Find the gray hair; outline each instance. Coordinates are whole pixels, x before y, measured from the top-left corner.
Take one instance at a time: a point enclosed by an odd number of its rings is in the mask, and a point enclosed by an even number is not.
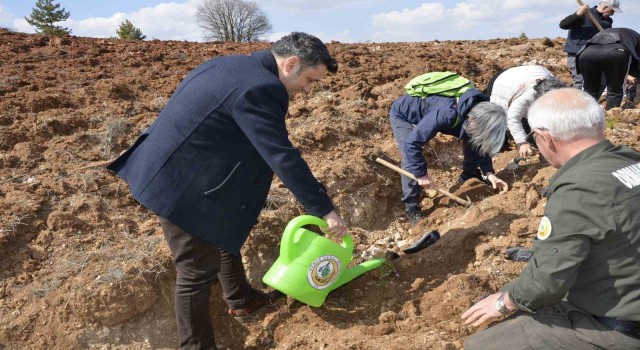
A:
[[[568,142],[584,138],[600,138],[604,137],[605,122],[604,117],[604,112],[595,99],[585,92],[574,88],[563,88],[546,93],[532,104],[528,112],[528,120],[529,124],[532,129],[538,129],[547,130],[552,137],[563,141]]]
[[[329,72],[336,73],[338,69],[338,63],[329,53],[328,49],[321,40],[314,36],[303,32],[292,32],[271,45],[271,51],[275,56],[287,58],[293,56],[297,56],[300,60],[302,69],[316,66],[320,64],[324,64]]]
[[[488,102],[480,102],[468,111],[468,121],[465,130],[470,137],[472,146],[477,149],[482,154],[491,156],[499,152],[504,142],[507,128],[506,115],[506,111],[500,106],[494,103]]]
[[[564,82],[553,76],[544,79],[538,80],[536,84],[533,88],[536,94],[536,99],[548,92],[552,90],[565,88],[569,86]]]

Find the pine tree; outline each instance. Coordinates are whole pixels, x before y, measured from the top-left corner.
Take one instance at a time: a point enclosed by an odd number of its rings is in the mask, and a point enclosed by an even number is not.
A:
[[[125,20],[125,21],[121,23],[116,33],[120,39],[137,40],[144,40],[147,36],[143,35],[140,29],[135,27],[129,20]]]
[[[72,32],[67,28],[54,25],[54,23],[63,21],[69,18],[70,13],[63,8],[61,10],[59,3],[54,4],[52,0],[38,0],[35,7],[33,9],[30,17],[25,17],[25,20],[31,25],[37,27],[36,32],[41,34],[62,36],[70,34]]]

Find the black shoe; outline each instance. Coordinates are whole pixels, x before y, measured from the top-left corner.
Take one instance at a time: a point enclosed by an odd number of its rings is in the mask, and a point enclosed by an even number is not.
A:
[[[406,211],[409,223],[411,224],[415,224],[424,218],[425,216],[424,212],[419,208],[407,208]]]
[[[461,175],[462,176],[459,176],[457,180],[456,185],[458,185],[458,188],[467,181],[473,178],[474,178],[490,186],[492,186],[491,182],[486,178],[485,178],[480,175],[466,178]]]
[[[228,314],[236,318],[241,318],[249,315],[261,307],[267,305],[272,305],[279,299],[284,297],[284,294],[276,290],[267,293],[256,290],[254,290],[254,294],[252,298],[243,307],[235,309],[228,309]]]
[[[524,248],[522,247],[509,247],[511,248],[507,248],[506,255],[506,259],[516,261],[528,261],[532,258],[533,254],[533,250]]]

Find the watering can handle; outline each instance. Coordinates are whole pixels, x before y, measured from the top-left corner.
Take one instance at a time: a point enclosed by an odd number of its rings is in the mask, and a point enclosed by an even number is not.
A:
[[[303,215],[295,218],[289,222],[284,231],[284,232],[280,249],[280,257],[284,259],[284,261],[291,261],[295,255],[296,244],[298,240],[296,234],[300,228],[306,225],[315,225],[321,228],[327,227],[328,225],[326,221],[318,217],[310,215]],[[353,250],[353,241],[350,235],[348,235],[342,238],[342,246],[352,252]]]

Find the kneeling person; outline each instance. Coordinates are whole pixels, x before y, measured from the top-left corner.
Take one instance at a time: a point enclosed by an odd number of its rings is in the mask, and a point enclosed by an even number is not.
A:
[[[535,141],[540,152],[550,164],[559,170],[550,180],[548,199],[534,245],[534,255],[517,279],[473,306],[461,316],[466,322],[476,326],[515,311],[507,320],[467,338],[465,349],[640,349],[640,215],[640,153],[628,147],[614,145],[604,138],[604,113],[596,101],[584,92],[574,89],[561,89],[547,93],[535,102],[529,110],[529,122],[533,130],[530,138]]]

